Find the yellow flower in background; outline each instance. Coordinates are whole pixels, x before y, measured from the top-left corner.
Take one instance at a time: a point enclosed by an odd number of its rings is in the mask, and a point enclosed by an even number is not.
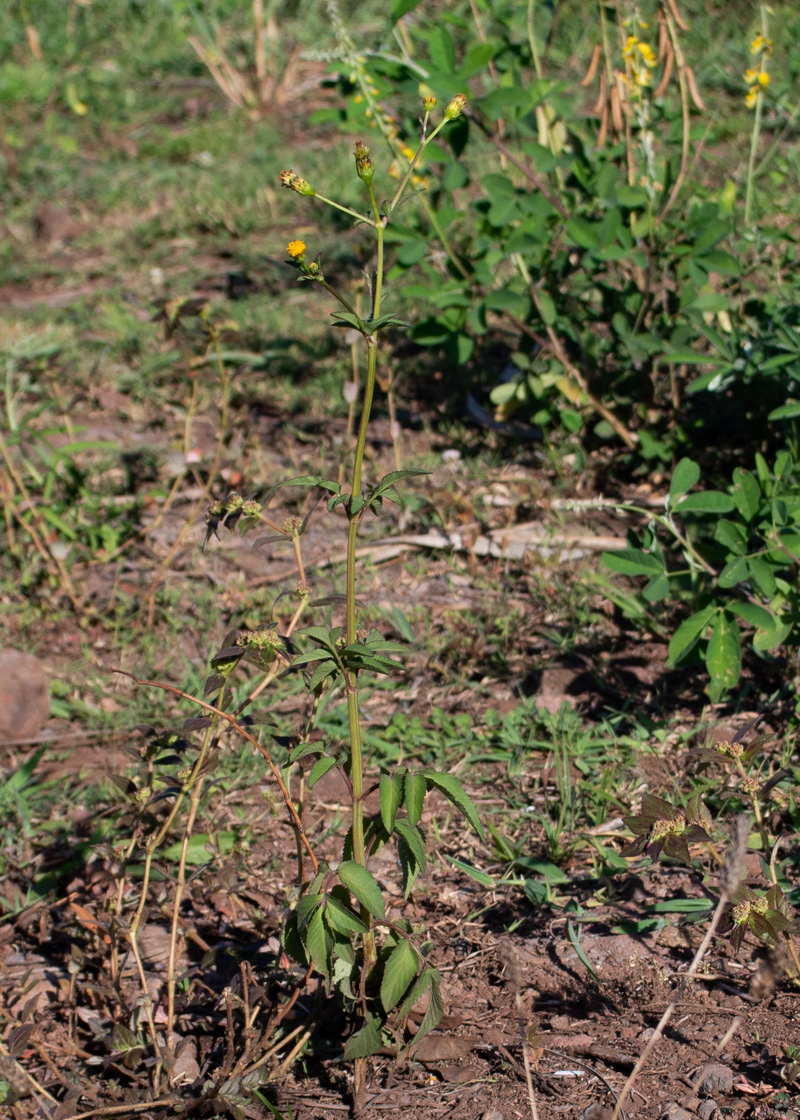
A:
[[[758,82],[762,88],[766,88],[769,84],[770,80],[770,76],[768,72],[762,70],[757,77]]]
[[[754,55],[763,54],[769,57],[773,54],[774,48],[774,41],[759,32],[752,41],[750,47],[750,53]]]
[[[301,240],[296,240],[289,243],[287,247],[287,252],[292,259],[297,261],[301,261],[305,254],[306,248],[306,244]]]
[[[758,81],[758,71],[748,68],[744,74],[743,77],[745,81],[748,85],[751,85]]]
[[[758,86],[753,86],[748,92],[745,99],[746,108],[753,108],[756,104],[758,93]]]

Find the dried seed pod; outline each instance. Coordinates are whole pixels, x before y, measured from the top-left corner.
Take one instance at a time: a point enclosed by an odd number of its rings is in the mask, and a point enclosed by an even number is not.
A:
[[[602,71],[600,77],[600,87],[598,97],[595,103],[592,107],[592,114],[599,115],[607,104],[607,80],[605,71]]]
[[[674,52],[670,49],[666,56],[663,74],[658,86],[653,93],[653,98],[658,98],[663,96],[666,90],[673,72],[674,58]]]
[[[683,31],[689,31],[689,26],[682,18],[678,10],[676,0],[667,0],[668,5],[678,27]]]
[[[619,89],[619,82],[611,89],[610,101],[611,115],[615,131],[620,134],[624,131],[624,121],[622,109],[622,101]]]
[[[672,47],[665,18],[661,10],[659,10],[658,17],[659,22],[658,43],[658,60],[662,62],[667,53]]]
[[[607,139],[609,118],[609,108],[608,101],[605,101],[603,105],[597,142],[597,147],[600,149],[604,148]]]
[[[705,111],[706,107],[699,93],[694,73],[691,67],[687,65],[685,68],[686,77],[692,101],[696,108],[700,111]]]
[[[594,48],[586,74],[580,84],[581,88],[588,88],[594,80],[598,67],[601,56],[601,49],[600,44],[596,44]]]

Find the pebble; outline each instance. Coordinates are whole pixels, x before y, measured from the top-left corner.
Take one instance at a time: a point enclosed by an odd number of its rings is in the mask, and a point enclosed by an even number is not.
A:
[[[490,1109],[482,1115],[481,1120],[505,1120],[504,1114],[496,1109]]]
[[[697,1114],[700,1120],[710,1120],[713,1115],[717,1110],[717,1105],[715,1100],[711,1099],[707,1099],[701,1103],[697,1109]]]
[[[50,702],[47,676],[41,662],[34,656],[9,647],[0,649],[0,742],[33,738],[50,715]]]
[[[718,1093],[724,1095],[732,1093],[734,1076],[732,1070],[727,1066],[717,1063],[705,1066],[700,1084],[700,1091],[703,1095],[711,1097]]]
[[[671,1101],[666,1104],[662,1110],[661,1117],[665,1120],[693,1120],[691,1114],[680,1106],[677,1101]]]

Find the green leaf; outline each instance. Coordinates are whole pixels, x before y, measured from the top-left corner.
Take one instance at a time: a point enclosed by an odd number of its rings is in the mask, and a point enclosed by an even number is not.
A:
[[[386,962],[380,989],[380,999],[385,1012],[391,1011],[400,1001],[417,975],[418,963],[418,957],[412,945],[406,938],[402,938],[394,949]]]
[[[360,864],[350,860],[344,861],[339,865],[338,874],[341,881],[352,893],[356,898],[373,916],[381,919],[385,917],[384,901],[379,887],[371,872]]]
[[[446,855],[448,861],[482,886],[488,888],[495,888],[497,880],[494,877],[476,868],[465,861]]]
[[[581,248],[589,250],[600,248],[600,238],[598,225],[584,219],[573,217],[568,220],[565,227],[568,237]]]
[[[314,785],[331,769],[336,765],[336,759],[329,756],[321,756],[315,763],[310,772],[308,779],[308,789],[313,789]]]
[[[777,407],[768,414],[767,418],[768,422],[786,419],[792,419],[800,416],[800,402],[792,401],[784,405]]]
[[[365,1024],[348,1039],[344,1048],[344,1058],[348,1061],[363,1057],[367,1057],[378,1051],[381,1045],[381,1030],[379,1017],[371,1013],[367,1018]]]
[[[327,979],[329,975],[329,947],[328,936],[325,926],[322,906],[316,910],[308,924],[303,940],[309,956],[315,968]]]
[[[614,552],[603,552],[602,557],[603,563],[611,570],[624,575],[636,576],[645,575],[650,576],[663,574],[664,570],[663,560],[657,556],[634,548],[630,548]]]
[[[773,631],[776,624],[775,616],[769,611],[760,605],[748,602],[729,604],[727,609],[748,624],[759,630]]]
[[[426,770],[422,772],[428,785],[438,788],[462,813],[482,840],[486,837],[484,831],[473,802],[464,790],[458,778],[451,774],[439,772],[434,770]]]
[[[714,535],[714,539],[728,550],[736,555],[743,555],[747,541],[747,533],[740,523],[721,518],[717,523]]]
[[[393,0],[392,7],[392,22],[396,22],[406,14],[411,11],[419,4],[420,0]]]
[[[658,902],[651,904],[644,904],[643,908],[647,911],[655,913],[690,913],[703,912],[711,909],[713,905],[712,899],[704,898],[677,898]]]
[[[642,591],[642,595],[648,602],[655,603],[661,602],[668,596],[670,588],[668,576],[664,573],[659,574],[659,575],[652,577]]]
[[[729,495],[719,491],[702,491],[702,492],[686,495],[674,508],[674,512],[679,514],[692,513],[727,513],[734,509],[734,501]]]
[[[424,872],[426,865],[426,855],[424,838],[417,826],[409,824],[406,820],[400,819],[395,822],[394,830],[406,843],[420,870]]]
[[[357,915],[352,910],[333,895],[329,894],[326,901],[327,916],[331,926],[336,932],[346,935],[353,933],[367,933],[367,927]]]
[[[420,872],[420,867],[407,843],[398,832],[397,837],[397,848],[399,861],[401,866],[403,894],[404,899],[408,899]]]
[[[437,1027],[443,1016],[443,1007],[440,988],[440,978],[437,970],[431,969],[431,987],[428,1007],[417,1032],[414,1038],[415,1042],[419,1041],[426,1035]]]
[[[761,501],[761,488],[756,478],[751,472],[737,467],[733,473],[733,481],[732,498],[739,512],[747,521],[751,521],[758,511]]]
[[[442,23],[435,23],[429,41],[429,52],[431,61],[437,69],[447,74],[454,73],[456,60],[455,47],[450,33]]]
[[[351,328],[356,330],[363,334],[368,325],[354,313],[346,310],[342,311],[331,312],[335,326]]]
[[[409,821],[411,825],[416,825],[420,819],[427,786],[424,773],[417,771],[411,771],[405,775],[405,803]]]
[[[675,632],[669,644],[668,651],[668,666],[673,667],[684,657],[688,654],[717,610],[716,606],[711,605],[684,620]]]
[[[386,831],[391,834],[394,828],[396,815],[402,801],[405,775],[403,768],[397,770],[391,775],[384,773],[380,775],[379,785],[380,791],[380,807],[382,822]]]
[[[341,486],[338,482],[320,477],[307,475],[308,476],[298,476],[290,479],[283,483],[284,486],[294,485],[295,486],[317,486],[337,495],[341,490]]]
[[[753,638],[753,647],[757,650],[763,652],[773,649],[783,644],[783,643],[791,633],[793,629],[792,623],[778,623],[772,630],[759,632]]]
[[[777,586],[773,572],[767,561],[760,557],[748,557],[747,562],[751,577],[757,587],[768,599],[772,599],[776,594]]]
[[[557,318],[557,309],[555,303],[550,295],[547,291],[540,289],[538,293],[539,306],[542,318],[546,325],[553,325]]]
[[[717,616],[709,641],[706,654],[706,665],[711,677],[710,694],[714,703],[738,683],[741,671],[741,647],[738,623],[724,610]]]
[[[740,583],[744,582],[750,578],[749,564],[746,557],[739,556],[729,560],[722,569],[717,579],[718,586],[725,589],[733,587]]]
[[[568,937],[579,959],[597,985],[600,986],[601,982],[600,978],[592,966],[579,939],[577,932],[574,927],[572,921],[567,919],[567,931]]]
[[[689,458],[682,458],[675,467],[671,481],[669,493],[669,505],[672,505],[697,483],[700,476],[700,466]]]
[[[297,921],[298,930],[302,930],[315,910],[323,902],[323,897],[320,893],[312,893],[305,895],[298,901],[296,909]]]
[[[326,660],[318,665],[311,675],[308,682],[308,688],[311,692],[315,692],[323,681],[340,670],[338,666],[333,660]]]

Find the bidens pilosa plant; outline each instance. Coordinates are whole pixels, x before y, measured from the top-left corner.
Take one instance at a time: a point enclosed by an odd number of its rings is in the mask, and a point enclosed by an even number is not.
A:
[[[426,863],[426,841],[420,823],[426,792],[435,787],[481,832],[474,806],[455,776],[429,768],[388,767],[376,775],[380,810],[373,818],[365,815],[364,802],[368,789],[359,713],[359,686],[364,673],[395,674],[404,647],[358,627],[356,548],[359,526],[368,514],[379,514],[384,500],[399,502],[396,484],[421,470],[395,470],[369,486],[363,483],[363,464],[379,361],[379,331],[388,326],[403,326],[402,320],[384,310],[385,230],[405,193],[423,151],[435,136],[464,110],[465,96],[454,96],[437,124],[428,130],[437,99],[425,97],[419,145],[389,201],[378,203],[373,164],[365,144],[355,145],[355,169],[367,193],[369,211],[363,214],[326,197],[292,169],[280,173],[283,186],[306,199],[315,199],[345,214],[374,233],[376,254],[369,314],[364,316],[326,278],[319,257],[311,259],[305,243],[297,238],[288,245],[289,262],[302,282],[318,284],[338,302],[335,322],[359,334],[368,353],[361,414],[348,484],[316,476],[295,477],[282,485],[316,488],[328,494],[327,509],[346,523],[347,549],[345,584],[343,626],[311,626],[297,632],[304,647],[298,652],[272,626],[256,633],[236,633],[211,663],[215,671],[207,693],[230,695],[229,675],[244,658],[255,659],[268,675],[288,665],[303,671],[316,708],[323,693],[335,689],[345,693],[348,717],[348,743],[328,747],[312,737],[314,718],[279,762],[298,840],[298,890],[282,939],[287,953],[321,975],[356,1023],[343,1054],[356,1062],[355,1109],[363,1103],[366,1057],[379,1049],[387,1032],[394,1045],[402,1046],[408,1013],[424,995],[429,999],[416,1039],[435,1027],[442,1013],[439,974],[429,959],[430,943],[419,944],[408,921],[388,918],[382,889],[368,866],[369,857],[390,840],[396,844],[406,898]],[[294,767],[302,788],[304,766],[311,764],[308,787],[334,766],[342,772],[351,795],[352,819],[339,863],[318,861],[300,824],[290,789]],[[295,591],[298,606],[289,628],[291,634],[305,608],[314,605],[302,564],[301,541],[306,522],[293,518],[279,525],[268,520],[263,504],[231,495],[209,512],[209,534],[223,527],[245,529],[264,522],[294,546],[300,578]]]

